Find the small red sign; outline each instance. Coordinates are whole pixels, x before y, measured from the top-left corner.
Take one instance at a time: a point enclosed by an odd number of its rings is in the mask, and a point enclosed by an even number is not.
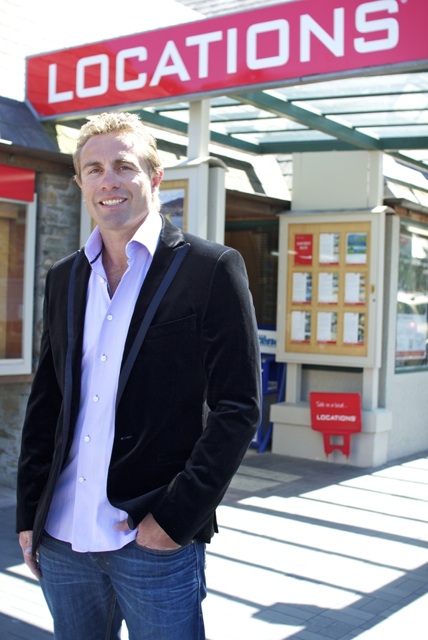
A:
[[[353,393],[333,393],[311,392],[310,397],[311,422],[313,429],[323,434],[324,449],[327,456],[335,449],[339,450],[348,458],[350,454],[351,442],[351,434],[360,432],[362,428],[361,399],[359,394]],[[336,442],[339,438],[342,442]]]
[[[296,234],[294,240],[294,265],[312,265],[313,257],[313,234]]]
[[[361,401],[360,394],[354,393],[333,393],[311,392],[310,397],[311,422],[313,429],[325,433],[336,434],[353,433],[360,432],[362,427]]]

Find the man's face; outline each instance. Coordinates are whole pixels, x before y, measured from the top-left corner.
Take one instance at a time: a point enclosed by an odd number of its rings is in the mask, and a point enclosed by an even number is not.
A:
[[[159,184],[163,173],[150,177],[147,163],[144,157],[144,143],[132,133],[121,132],[96,135],[89,139],[82,149],[80,156],[80,179],[76,179],[82,191],[89,213],[102,231],[128,231],[131,237],[153,207],[152,193]]]

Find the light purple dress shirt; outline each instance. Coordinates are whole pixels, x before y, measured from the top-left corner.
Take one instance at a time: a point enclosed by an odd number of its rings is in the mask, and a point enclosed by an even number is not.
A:
[[[55,538],[71,543],[73,550],[80,552],[99,552],[122,548],[136,537],[136,530],[126,532],[116,531],[114,524],[127,518],[127,514],[109,504],[106,493],[106,484],[114,434],[116,393],[125,340],[136,301],[143,282],[151,263],[159,238],[161,227],[161,217],[153,210],[126,246],[128,267],[114,295],[110,298],[107,279],[102,262],[102,240],[98,228],[94,229],[85,246],[85,253],[92,268],[88,286],[84,332],[80,407],[72,445],[66,465],[57,482],[46,525],[46,531]]]

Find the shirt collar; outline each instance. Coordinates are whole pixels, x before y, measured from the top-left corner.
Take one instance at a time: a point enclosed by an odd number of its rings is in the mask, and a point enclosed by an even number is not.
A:
[[[144,246],[153,258],[158,242],[162,226],[162,220],[157,211],[152,211],[147,216],[127,245],[126,251],[129,258],[138,247],[138,245]],[[85,254],[90,264],[94,263],[100,255],[102,250],[102,238],[98,226],[94,228],[85,245]]]
[[[162,221],[161,217],[157,211],[151,211],[137,230],[133,237],[127,245],[127,253],[129,256],[129,249],[136,243],[145,246],[152,258],[157,246],[162,227]]]

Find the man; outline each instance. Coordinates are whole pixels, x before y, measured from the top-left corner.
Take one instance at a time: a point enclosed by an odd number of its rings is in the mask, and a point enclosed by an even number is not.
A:
[[[158,189],[163,175],[155,141],[134,113],[99,114],[82,127],[74,158],[76,178],[96,226],[84,249],[54,265],[47,274],[40,359],[31,391],[23,431],[18,474],[17,528],[25,562],[40,582],[54,621],[56,640],[102,640],[120,637],[121,620],[125,618],[131,640],[201,640],[205,638],[201,604],[205,595],[204,550],[216,530],[215,511],[241,461],[260,420],[260,364],[255,319],[242,258],[235,250],[184,233],[159,215]],[[171,265],[175,272],[168,281],[164,279]]]

